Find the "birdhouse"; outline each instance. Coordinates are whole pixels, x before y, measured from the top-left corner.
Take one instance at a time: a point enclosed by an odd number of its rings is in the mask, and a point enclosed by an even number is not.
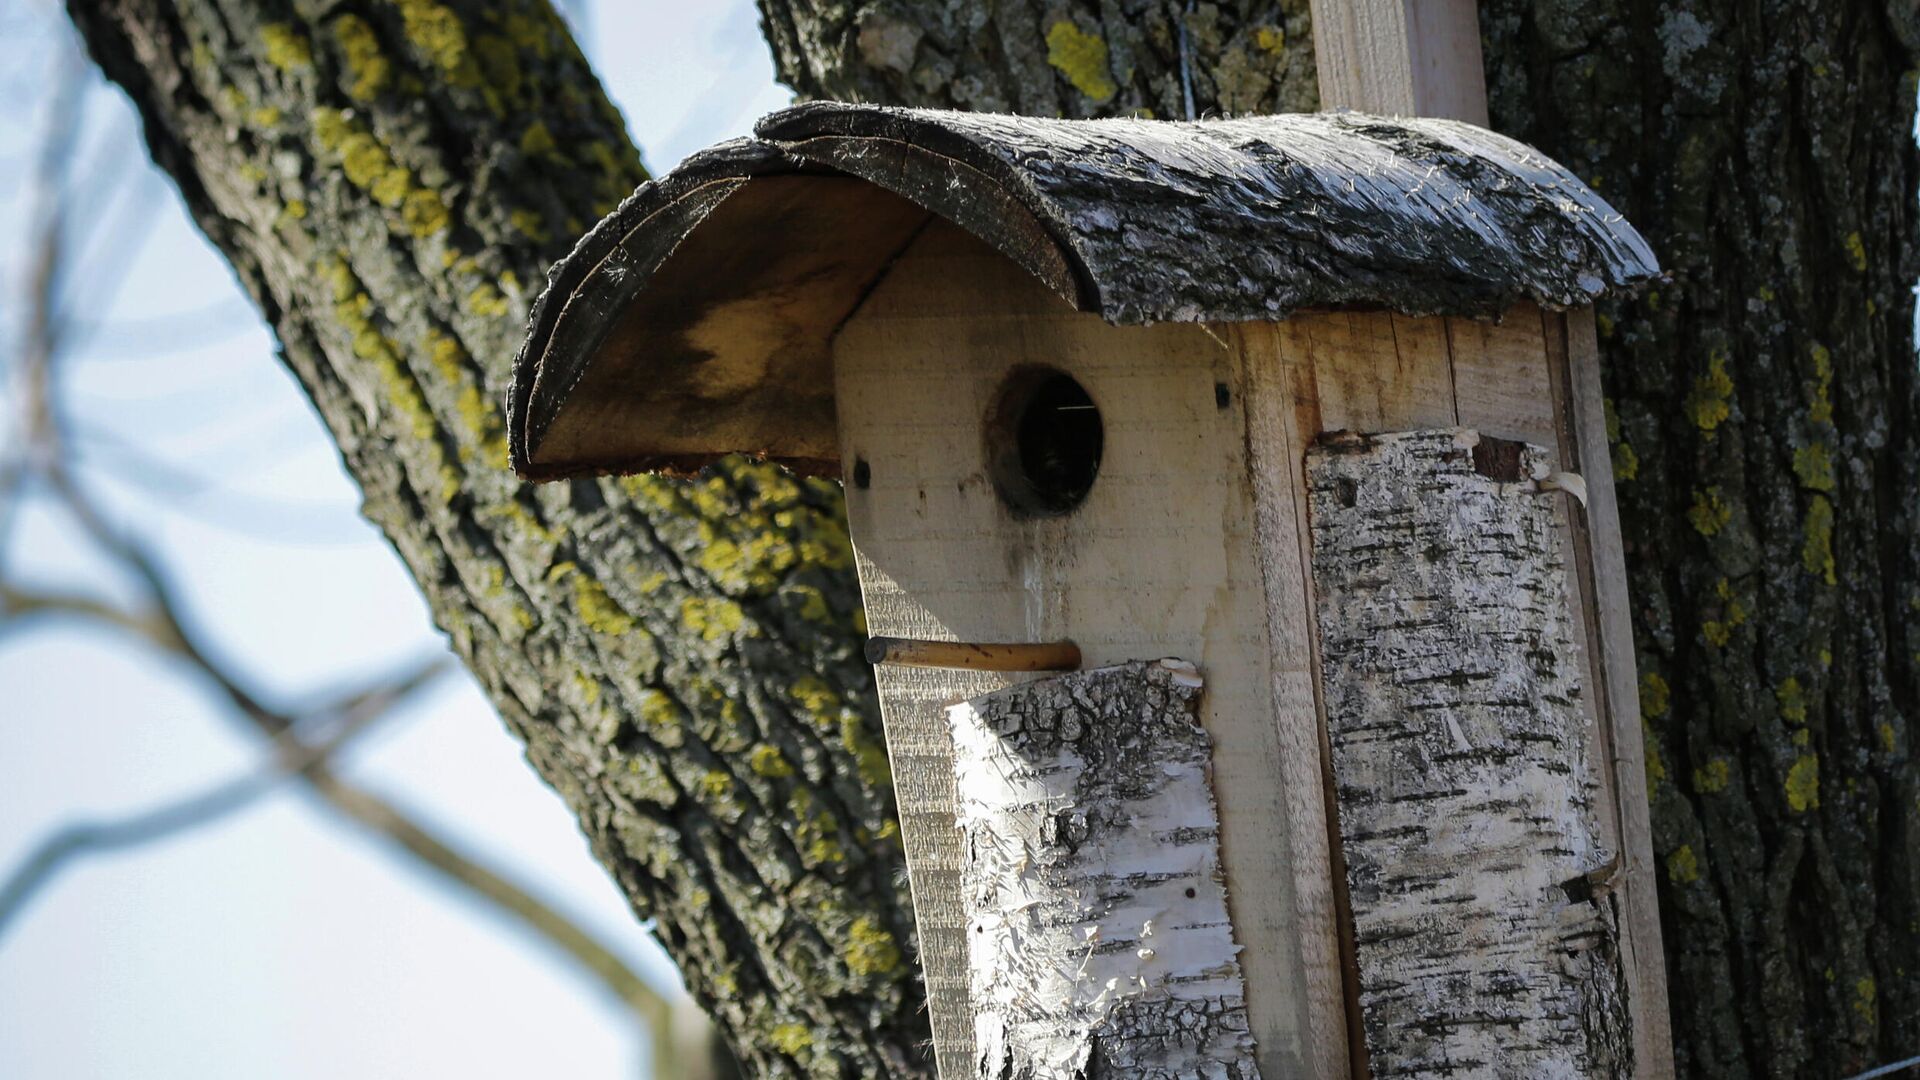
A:
[[[1056,120],[811,103],[781,112],[642,188],[554,270],[521,355],[510,405],[514,464],[527,477],[697,468],[737,451],[845,482],[943,1076],[1344,1076],[1365,1055],[1376,1071],[1422,1072],[1496,1038],[1509,1075],[1588,1075],[1634,1055],[1634,1010],[1663,1007],[1631,653],[1590,305],[1657,272],[1644,241],[1576,177],[1525,146],[1463,123],[1324,113],[1206,121]]]

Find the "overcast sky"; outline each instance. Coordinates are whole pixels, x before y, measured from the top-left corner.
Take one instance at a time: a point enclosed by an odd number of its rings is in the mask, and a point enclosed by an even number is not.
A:
[[[644,1046],[622,1010],[547,950],[333,820],[291,788],[225,823],[140,852],[81,863],[57,879],[0,938],[0,1078],[633,1077],[644,1073]],[[412,583],[382,539],[356,515],[357,497],[324,433],[222,263],[186,222],[169,184],[143,161],[131,112],[114,90],[90,92],[79,175],[89,216],[105,223],[93,249],[72,253],[75,306],[91,323],[82,349],[67,361],[66,396],[93,477],[116,512],[156,539],[189,588],[190,608],[225,656],[288,701],[301,701],[444,648]],[[250,768],[258,746],[190,676],[103,632],[69,625],[0,640],[0,873],[12,868],[47,830],[77,818],[122,813],[195,791]],[[663,987],[675,979],[587,851],[570,816],[520,758],[518,749],[462,672],[356,744],[344,771],[510,866],[548,899],[595,928]],[[774,84],[749,0],[703,3],[613,0],[588,4],[589,50],[654,170],[748,126],[789,97]],[[48,64],[65,37],[47,0],[0,1],[0,335],[16,332],[28,176]],[[59,521],[38,513],[25,519],[15,561],[41,580],[102,587],[101,573]]]

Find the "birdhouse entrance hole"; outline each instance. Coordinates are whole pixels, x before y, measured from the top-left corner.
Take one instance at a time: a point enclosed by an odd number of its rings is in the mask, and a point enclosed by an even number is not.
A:
[[[1058,369],[1034,366],[1015,369],[1004,382],[986,419],[987,459],[997,494],[1017,518],[1061,516],[1075,509],[1086,498],[1099,469],[1105,436],[1099,409],[1079,382]]]

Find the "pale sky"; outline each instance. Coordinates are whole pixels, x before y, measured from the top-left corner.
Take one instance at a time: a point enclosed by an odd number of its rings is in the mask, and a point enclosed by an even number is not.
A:
[[[622,1010],[547,949],[328,816],[295,786],[221,824],[138,852],[73,864],[0,937],[0,1078],[638,1077],[645,1074],[645,1046]],[[230,660],[289,701],[304,700],[444,648],[412,583],[384,542],[356,515],[357,496],[320,427],[222,263],[187,222],[168,183],[143,162],[131,113],[114,90],[90,92],[79,178],[105,241],[75,256],[74,287],[97,326],[67,365],[66,400],[101,497],[159,545],[188,587],[191,610]],[[250,768],[258,745],[188,674],[91,627],[53,626],[0,639],[0,875],[50,829],[77,818],[123,813],[199,790]],[[459,673],[355,744],[342,770],[498,861],[593,928],[664,988],[675,976],[587,851],[569,814],[534,775],[473,685]],[[783,105],[749,0],[702,3],[611,0],[589,4],[590,53],[656,171]],[[0,336],[15,333],[27,188],[46,66],[63,32],[46,0],[0,0]],[[13,563],[45,582],[104,586],[62,522],[37,514],[25,518]],[[0,445],[15,418],[0,402]]]

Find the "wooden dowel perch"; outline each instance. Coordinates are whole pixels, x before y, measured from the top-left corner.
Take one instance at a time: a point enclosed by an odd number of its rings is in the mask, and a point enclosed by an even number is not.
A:
[[[866,657],[870,663],[920,667],[1009,672],[1076,671],[1083,662],[1079,648],[1071,641],[1039,643],[971,643],[874,636],[866,644]]]

